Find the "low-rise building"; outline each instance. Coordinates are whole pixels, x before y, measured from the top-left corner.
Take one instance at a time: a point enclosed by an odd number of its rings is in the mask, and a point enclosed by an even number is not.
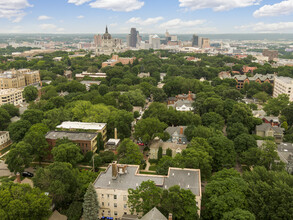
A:
[[[167,142],[175,143],[180,144],[185,144],[187,143],[187,139],[185,135],[184,136],[184,132],[187,127],[185,126],[178,126],[174,127],[169,127],[165,129],[165,133],[166,132],[170,135],[170,139]]]
[[[81,151],[85,154],[90,151],[94,153],[97,149],[97,133],[82,132],[62,131],[49,131],[45,136],[46,140],[50,147],[50,151],[56,144],[57,140],[66,138],[71,141],[75,143],[80,147]]]
[[[257,67],[255,67],[243,66],[243,70],[242,68],[243,73],[253,73],[255,69],[256,71]]]
[[[79,131],[88,132],[101,133],[102,135],[103,141],[106,142],[107,138],[107,124],[105,123],[96,123],[80,122],[68,121],[64,121],[66,122],[62,122],[62,124],[57,126],[56,128],[59,130],[66,131]]]
[[[245,75],[235,75],[233,78],[235,79],[237,83],[236,87],[237,89],[241,89],[244,88],[244,84],[246,83],[255,82],[262,84],[262,83],[266,83],[266,82],[271,84],[274,85],[275,74],[268,74],[264,75],[260,74],[256,74],[252,77],[249,77]]]
[[[167,189],[175,185],[179,185],[182,189],[190,190],[195,195],[198,208],[200,209],[201,205],[201,186],[200,169],[194,169],[170,168],[167,176],[140,174],[138,165],[124,165],[113,163],[108,166],[105,172],[101,172],[93,184],[96,191],[100,207],[99,212],[99,218],[103,217],[111,217],[118,220],[124,215],[130,214],[130,208],[128,205],[128,189],[131,188],[135,189],[144,181],[150,180],[155,182],[156,186],[163,189]]]
[[[90,86],[93,85],[100,85],[101,81],[89,81],[83,80],[85,81],[81,81],[80,83],[86,86],[87,91],[91,90],[90,89]]]
[[[174,105],[168,105],[168,107],[172,107],[176,109],[178,111],[193,111],[194,109],[194,107],[192,105],[194,101],[184,100],[179,100],[175,102]]]
[[[9,89],[1,89],[0,92],[0,106],[6,104],[12,104],[16,106],[21,104],[22,102],[23,104],[23,89],[18,89],[13,88]]]
[[[170,142],[164,142],[160,140],[161,141],[155,141],[150,145],[149,158],[152,159],[158,159],[158,153],[160,146],[162,149],[162,155],[165,156],[167,152],[168,149],[172,150],[172,157],[174,157],[178,154],[180,153],[187,148],[187,144],[181,144]]]
[[[268,123],[272,125],[274,127],[279,127],[281,124],[279,118],[274,116],[265,116],[260,119],[262,119],[264,123]]]
[[[10,138],[9,133],[8,131],[0,131],[0,150],[8,146],[12,143]]]
[[[117,64],[118,63],[122,63],[123,65],[132,64],[133,64],[133,63],[136,58],[134,57],[128,58],[130,57],[120,57],[117,55],[113,55],[112,58],[102,63],[102,68],[109,66],[113,66]]]
[[[95,80],[101,78],[106,78],[107,76],[107,74],[105,73],[89,73],[86,71],[83,72],[79,74],[76,74],[75,77],[77,80],[83,80],[85,78],[92,79],[90,80]]]
[[[279,127],[274,127],[269,123],[264,123],[260,125],[257,125],[256,128],[256,135],[262,137],[274,137],[276,143],[281,143],[283,140],[284,133],[284,129]]]
[[[278,95],[283,94],[285,94],[289,96],[289,99],[292,103],[293,99],[293,79],[289,77],[275,77],[274,89],[273,93],[273,97],[278,97]]]
[[[139,78],[145,78],[150,77],[150,73],[149,72],[147,73],[142,73],[144,72],[140,73],[137,75]]]

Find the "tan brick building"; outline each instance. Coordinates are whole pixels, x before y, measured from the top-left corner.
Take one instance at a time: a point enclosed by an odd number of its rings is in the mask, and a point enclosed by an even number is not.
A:
[[[9,133],[8,131],[0,131],[0,150],[8,146],[12,143],[10,138]]]
[[[22,103],[23,101],[23,89],[18,89],[12,88],[10,89],[1,89],[0,92],[0,106],[6,104],[12,104],[16,106]]]
[[[39,71],[32,71],[29,69],[24,69],[14,70],[13,68],[13,70],[2,72],[4,73],[0,73],[0,89],[20,88],[23,87],[40,82],[40,76]]]

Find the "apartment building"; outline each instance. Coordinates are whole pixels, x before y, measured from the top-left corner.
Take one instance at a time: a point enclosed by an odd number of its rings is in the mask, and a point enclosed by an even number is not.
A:
[[[107,124],[105,123],[94,123],[80,122],[66,121],[56,127],[58,130],[67,131],[81,131],[86,132],[101,133],[104,143],[106,142],[107,138]]]
[[[265,83],[267,83],[266,82],[271,84],[274,85],[275,74],[268,74],[264,75],[260,74],[256,74],[252,77],[249,77],[245,75],[237,75],[233,76],[237,83],[236,87],[237,89],[241,89],[244,88],[244,84],[246,83],[249,84],[251,82],[256,82],[260,84]]]
[[[289,97],[290,102],[292,102],[293,100],[293,79],[289,77],[284,77],[280,76],[282,77],[275,77],[275,82],[274,86],[273,97],[278,97],[278,95],[283,94],[287,94]]]
[[[102,63],[102,68],[109,66],[114,66],[118,63],[122,63],[123,65],[132,64],[133,64],[133,63],[136,58],[134,57],[128,58],[130,57],[120,57],[117,55],[113,55],[112,58]]]
[[[76,74],[75,77],[77,80],[83,80],[85,79],[96,80],[100,78],[105,78],[107,77],[106,73],[89,73],[86,71],[83,72],[79,74]]]
[[[155,182],[156,186],[165,189],[167,189],[175,185],[178,185],[182,188],[191,190],[196,197],[196,202],[199,210],[201,206],[201,188],[200,169],[192,169],[170,168],[167,176],[140,174],[138,165],[127,165],[117,164],[114,162],[108,166],[107,170],[99,174],[99,175],[93,184],[97,193],[99,204],[100,205],[99,218],[108,217],[118,220],[124,215],[130,214],[130,209],[127,204],[128,198],[128,189],[131,188],[135,189],[137,187],[144,181],[151,180]]]
[[[0,106],[6,104],[12,104],[16,106],[22,103],[23,101],[23,89],[18,89],[12,88],[10,89],[1,89],[0,92]]]
[[[49,131],[45,136],[46,140],[50,146],[50,150],[55,146],[58,139],[62,139],[66,138],[71,141],[75,143],[80,147],[81,151],[85,154],[90,151],[95,152],[97,149],[97,142],[96,137],[97,139],[97,133],[80,132],[62,131]]]
[[[9,133],[8,131],[0,131],[0,150],[8,146],[12,143],[10,138]]]
[[[23,87],[40,82],[40,76],[39,71],[32,71],[29,69],[24,69],[14,70],[15,69],[7,71],[0,73],[0,89],[19,88]]]

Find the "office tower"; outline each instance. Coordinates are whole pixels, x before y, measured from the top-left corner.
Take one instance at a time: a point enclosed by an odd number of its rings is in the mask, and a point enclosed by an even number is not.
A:
[[[192,46],[194,47],[198,47],[199,45],[199,37],[197,35],[193,35],[192,42]]]
[[[139,34],[137,30],[135,29],[137,28],[131,28],[130,35],[129,33],[128,44],[129,42],[128,46],[133,47],[135,48],[138,42],[138,38]]]

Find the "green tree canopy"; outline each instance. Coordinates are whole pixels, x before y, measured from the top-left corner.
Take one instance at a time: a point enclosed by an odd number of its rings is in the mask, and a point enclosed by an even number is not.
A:
[[[34,101],[38,96],[38,89],[34,86],[28,86],[24,88],[23,95],[25,99],[27,102]]]
[[[65,162],[69,163],[73,166],[74,166],[83,159],[83,156],[80,149],[76,144],[72,143],[68,143],[66,144],[62,144],[56,147],[56,145],[51,151],[55,162]]]
[[[99,211],[99,204],[97,199],[97,195],[93,185],[90,183],[84,197],[83,208],[83,219],[88,220],[97,220],[99,219],[98,215]]]

